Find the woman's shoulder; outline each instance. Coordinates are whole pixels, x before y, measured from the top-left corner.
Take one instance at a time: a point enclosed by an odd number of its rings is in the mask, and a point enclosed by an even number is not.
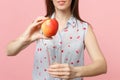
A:
[[[78,19],[76,19],[78,25],[82,27],[83,28],[90,28],[88,27],[92,28],[92,26],[89,22],[85,21],[82,21]]]
[[[89,23],[85,21],[81,21],[81,20],[75,18],[76,20],[77,25],[80,27],[88,27],[89,25]]]

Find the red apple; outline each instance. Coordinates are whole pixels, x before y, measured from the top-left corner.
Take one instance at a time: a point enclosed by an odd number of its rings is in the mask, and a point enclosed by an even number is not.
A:
[[[57,33],[58,29],[58,23],[56,19],[48,19],[44,21],[41,26],[41,29],[43,33],[46,37],[50,37],[55,35]]]

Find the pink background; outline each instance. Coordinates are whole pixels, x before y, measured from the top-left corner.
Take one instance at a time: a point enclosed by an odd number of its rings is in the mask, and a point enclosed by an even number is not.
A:
[[[20,35],[33,20],[35,18],[38,16],[44,15],[45,13],[45,11],[44,0],[0,0],[0,80],[32,80],[32,72],[33,62],[33,58],[35,47],[35,43],[32,44],[27,48],[21,52],[20,53],[19,55],[12,57],[10,57],[6,56],[5,49],[6,46],[8,42],[14,39]],[[96,35],[101,48],[107,61],[108,67],[108,69],[107,74],[104,74],[99,76],[93,77],[88,77],[84,79],[86,80],[119,80],[120,78],[120,61],[119,63],[120,57],[120,46],[119,48],[120,42],[120,30],[119,32],[120,26],[120,4],[119,6],[120,0],[80,0],[80,14],[83,19],[91,23],[93,27],[94,31]],[[86,57],[85,58],[86,64],[91,63],[86,51],[85,55]]]

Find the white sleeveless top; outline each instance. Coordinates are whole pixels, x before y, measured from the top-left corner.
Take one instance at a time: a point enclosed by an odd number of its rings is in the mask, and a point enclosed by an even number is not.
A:
[[[85,46],[84,41],[85,35],[87,31],[88,24],[86,22],[82,22],[74,17],[72,16],[71,16],[67,23],[66,27],[61,31],[58,31],[56,35],[52,37],[54,38],[49,40],[43,39],[41,39],[37,41],[35,54],[34,55],[34,59],[33,76],[33,80],[61,80],[63,79],[54,78],[50,76],[47,72],[47,67],[48,69],[49,65],[55,62],[62,63],[66,63],[73,66],[83,66],[84,64],[84,48]],[[83,80],[83,78],[79,77],[81,78],[77,78],[71,80]],[[55,15],[52,15],[52,19],[54,16]]]

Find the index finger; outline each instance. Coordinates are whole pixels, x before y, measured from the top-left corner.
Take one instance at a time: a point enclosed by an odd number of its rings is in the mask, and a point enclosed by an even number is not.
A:
[[[41,16],[37,17],[34,21],[36,23],[38,22],[45,21],[46,19],[50,19],[48,17]]]
[[[49,66],[51,67],[49,68],[55,68],[53,69],[58,68],[64,68],[68,66],[68,64],[54,64]]]

